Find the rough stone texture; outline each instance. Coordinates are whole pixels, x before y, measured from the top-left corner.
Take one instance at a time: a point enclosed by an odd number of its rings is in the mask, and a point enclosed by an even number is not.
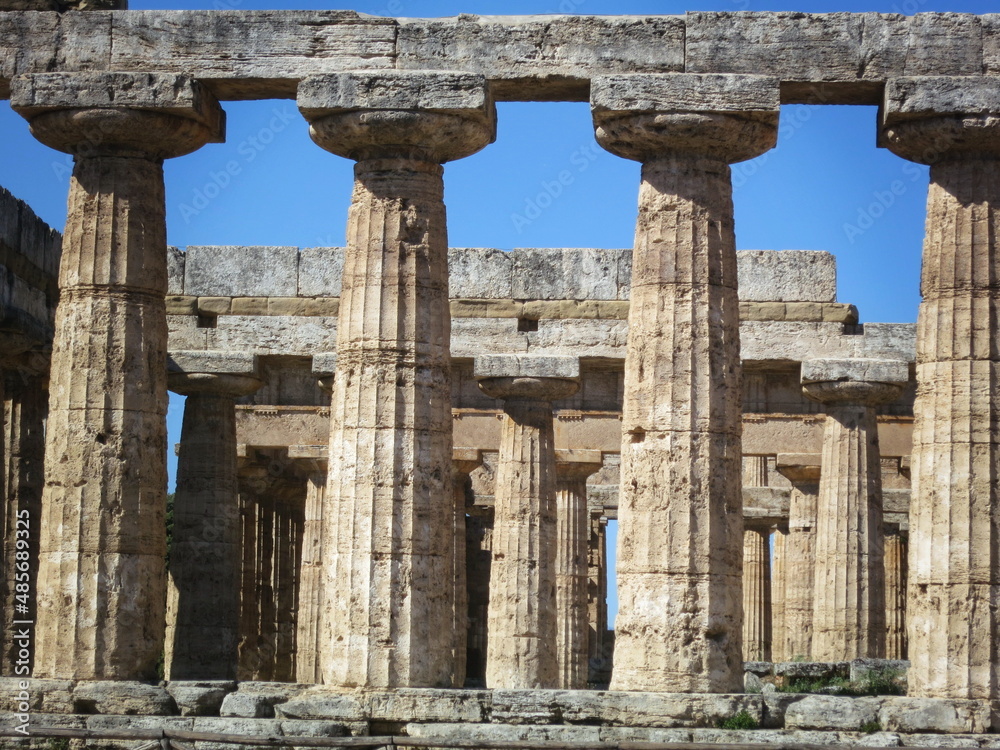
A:
[[[60,298],[52,357],[38,584],[38,617],[35,673],[39,676],[120,680],[154,677],[164,638],[166,439],[166,327],[167,255],[162,158],[188,153],[221,134],[222,110],[200,86],[181,76],[53,75],[17,79],[11,103],[30,120],[33,133],[46,144],[77,155],[70,193],[60,272]],[[92,140],[96,127],[103,136],[99,144]]]
[[[787,707],[785,714],[785,727],[792,729],[819,730],[835,730],[858,731],[863,725],[877,720],[883,700],[879,698],[854,698],[848,699],[832,696],[809,695]]]
[[[782,251],[746,250],[737,252],[738,263],[739,299],[749,301],[779,301],[788,302],[803,301],[836,302],[837,279],[835,257],[826,251]]]
[[[803,363],[801,376],[805,395],[824,404],[826,416],[821,464],[822,468],[816,506],[816,528],[811,657],[828,661],[885,656],[885,617],[881,470],[875,406],[895,399],[908,381],[908,365],[901,361],[860,360],[855,362],[826,360]]]
[[[654,79],[596,79],[591,96],[599,142],[614,153],[644,160],[633,265],[629,338],[625,367],[618,574],[620,608],[616,624],[615,665],[611,688],[634,690],[664,689],[691,692],[727,692],[742,688],[742,654],[740,613],[742,509],[740,494],[740,404],[741,380],[736,261],[729,162],[767,151],[776,138],[777,83],[762,78],[747,81],[713,77],[667,76]],[[677,109],[690,101],[698,111],[715,106],[716,114],[648,114],[650,108]],[[686,130],[691,121],[707,127]]]
[[[165,688],[144,683],[125,681],[98,681],[96,682],[80,682],[73,688],[73,699],[74,709],[81,713],[90,713],[159,716],[168,716],[176,713],[176,706],[173,699]]]
[[[299,253],[296,247],[189,246],[186,251],[184,293],[188,295],[205,296],[293,296],[297,294],[299,268]]]
[[[1000,638],[998,614],[998,539],[1000,535],[1000,485],[996,480],[1000,451],[1000,434],[997,430],[1000,396],[996,385],[1000,363],[996,342],[998,301],[996,271],[1000,257],[1000,119],[1000,91],[995,84],[968,82],[974,95],[986,94],[981,102],[968,102],[952,80],[943,88],[934,79],[925,86],[909,81],[887,90],[882,141],[900,157],[932,164],[923,255],[922,294],[917,333],[915,425],[913,439],[907,627],[911,667],[908,678],[910,696],[994,699],[1000,694],[1000,657],[994,643]],[[906,102],[926,100],[956,116],[940,116]],[[908,110],[925,116],[896,120],[897,114]],[[962,117],[958,105],[976,107]],[[903,90],[906,97],[893,97],[893,91]]]
[[[314,248],[303,248],[299,253],[297,295],[309,297],[341,297],[344,248],[316,247]]]
[[[511,252],[512,266],[512,290],[510,296],[516,299],[621,299],[622,285],[629,280],[620,278],[631,268],[622,262],[628,251],[612,250],[591,250],[587,251],[555,249],[518,249]]]
[[[776,662],[784,661],[791,658],[786,648],[788,628],[787,623],[787,593],[789,589],[789,584],[787,572],[787,548],[788,532],[777,526],[771,535],[772,563],[771,573],[772,617],[772,659]]]
[[[215,352],[174,352],[170,360],[175,369],[168,374],[168,388],[186,396],[177,468],[173,513],[173,533],[168,574],[165,672],[168,680],[223,680],[236,678],[241,564],[241,524],[238,499],[235,400],[254,392],[261,386],[256,357]]]
[[[813,594],[815,570],[817,507],[821,469],[821,457],[817,454],[778,454],[776,462],[777,471],[791,481],[792,489],[790,497],[788,530],[784,550],[784,616],[785,628],[782,652],[784,660],[812,658]]]
[[[167,684],[167,691],[174,700],[179,709],[182,716],[218,716],[224,698],[230,693],[236,690],[236,683],[232,681],[173,681]]]
[[[489,636],[485,676],[487,688],[553,688],[559,685],[556,600],[557,570],[556,475],[552,401],[573,394],[579,387],[578,382],[563,375],[574,368],[579,372],[579,362],[538,360],[530,358],[490,358],[476,361],[475,368],[480,387],[489,397],[503,399],[503,417],[495,495],[493,547],[488,614]]]
[[[557,451],[555,468],[556,476],[556,552],[555,561],[557,637],[556,654],[559,679],[556,686],[563,689],[583,689],[587,687],[589,672],[590,642],[590,617],[588,600],[590,523],[587,500],[587,478],[604,467],[600,451]]]
[[[298,683],[319,683],[322,679],[320,659],[321,647],[320,641],[323,606],[323,551],[322,524],[327,482],[327,472],[323,470],[310,473],[307,483],[299,573],[295,667],[295,678]]]
[[[884,562],[885,568],[886,629],[886,659],[901,660],[907,658],[906,613],[907,567],[908,541],[906,535],[897,529],[886,529]]]
[[[454,504],[451,477],[452,437],[446,225],[441,162],[474,153],[494,139],[494,111],[481,77],[428,74],[384,77],[362,73],[303,81],[298,102],[312,124],[311,137],[331,152],[361,158],[355,169],[356,182],[349,216],[337,341],[337,372],[331,403],[330,461],[322,539],[324,559],[321,668],[325,684],[369,687],[450,686],[454,643],[454,589],[443,584],[454,572]],[[367,105],[390,110],[354,111]]]
[[[482,450],[456,448],[453,452],[452,470],[454,505],[454,557],[452,578],[455,588],[453,623],[453,631],[454,641],[452,663],[452,686],[456,688],[464,687],[467,675],[467,667],[469,623],[469,605],[467,567],[467,528],[466,519],[467,505],[471,503],[467,493],[470,488],[470,474],[483,463]]]
[[[489,378],[560,379],[577,379],[580,375],[579,357],[565,356],[504,355],[490,355],[475,358],[474,376],[479,379]]]
[[[769,534],[767,529],[747,528],[744,532],[743,557],[743,654],[745,660],[770,661],[772,636],[771,627],[771,556],[769,546]]]

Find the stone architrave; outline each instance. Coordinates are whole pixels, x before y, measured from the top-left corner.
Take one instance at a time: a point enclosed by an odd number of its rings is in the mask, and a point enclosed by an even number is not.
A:
[[[823,404],[826,414],[821,461],[822,471],[817,498],[811,658],[816,661],[841,661],[859,658],[883,658],[885,653],[885,615],[883,551],[881,466],[875,406],[897,399],[908,381],[908,365],[904,361],[864,359],[839,360],[821,359],[803,362],[801,373],[804,395]]]
[[[766,527],[748,524],[744,534],[743,559],[743,652],[745,661],[771,661],[772,621],[771,579],[770,530]]]
[[[882,111],[881,144],[905,159],[931,165],[921,283],[922,299],[917,326],[915,426],[913,436],[907,614],[909,660],[908,687],[911,696],[994,700],[1000,697],[1000,558],[1000,429],[1000,348],[997,343],[1000,302],[1000,80],[990,77],[889,79]]]
[[[886,587],[886,659],[903,660],[908,658],[906,623],[907,544],[907,533],[894,524],[886,524],[884,537],[885,541],[885,551],[884,558]]]
[[[758,156],[776,145],[780,89],[776,78],[737,75],[637,74],[595,77],[591,85],[591,102],[598,142],[613,154],[643,162],[635,243],[625,371],[618,561],[619,598],[612,689],[687,692],[729,692],[742,690],[742,620],[741,371],[736,259],[730,164]]]
[[[589,637],[590,623],[588,590],[590,581],[589,568],[590,522],[587,498],[587,478],[603,468],[603,457],[599,450],[556,450],[556,591],[558,688],[563,689],[585,689],[588,681],[590,652]]]
[[[496,477],[493,554],[490,577],[486,687],[512,689],[555,688],[559,683],[557,652],[556,574],[556,478],[553,413],[552,401],[571,396],[579,387],[579,359],[570,357],[537,357],[513,355],[496,355],[476,358],[473,369],[481,390],[490,397],[504,400],[501,439]]]
[[[772,615],[772,661],[777,662],[789,661],[791,657],[785,650],[785,644],[787,640],[787,630],[785,612],[785,593],[787,589],[786,560],[786,549],[788,534],[788,530],[780,526],[773,529],[771,536],[772,548],[771,587]]]
[[[165,672],[167,680],[211,680],[236,679],[241,565],[241,520],[239,515],[235,399],[253,393],[262,385],[256,356],[222,351],[195,352],[172,352],[168,361],[168,388],[186,397],[177,468],[177,478],[173,514],[173,530],[168,573]]]
[[[461,688],[465,686],[468,645],[469,611],[468,583],[466,565],[466,547],[467,543],[466,514],[467,497],[466,492],[470,474],[483,463],[482,450],[474,448],[455,448],[453,452],[452,473],[455,508],[454,533],[454,570],[452,579],[455,587],[454,618],[454,630],[455,642],[454,649],[452,687]]]
[[[443,585],[453,574],[452,430],[447,242],[442,163],[477,153],[495,138],[495,109],[483,76],[462,73],[369,71],[310,77],[300,84],[297,100],[315,142],[330,152],[356,161],[354,191],[349,215],[337,338],[337,369],[331,408],[329,479],[323,524],[324,600],[321,664],[325,684],[343,687],[442,687],[452,685],[454,645],[454,586]]]
[[[781,650],[785,660],[810,659],[812,647],[814,566],[816,550],[816,520],[821,464],[821,454],[778,454],[776,461],[776,470],[790,481],[792,486],[790,498],[788,531],[784,543],[784,596],[783,600],[784,640]]]
[[[164,643],[166,589],[165,556],[166,440],[166,319],[167,263],[163,159],[184,155],[222,137],[225,116],[212,94],[185,75],[146,73],[49,73],[15,77],[11,85],[11,106],[30,122],[32,132],[42,143],[75,156],[59,276],[60,299],[57,308],[51,370],[39,576],[35,677],[74,679],[154,679]]]

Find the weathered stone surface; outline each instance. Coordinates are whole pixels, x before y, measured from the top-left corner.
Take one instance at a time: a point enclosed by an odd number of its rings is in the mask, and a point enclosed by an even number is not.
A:
[[[743,555],[743,652],[745,660],[771,660],[771,555],[769,546],[770,534],[766,527],[748,527],[744,532]]]
[[[483,248],[450,248],[449,253],[449,271],[450,297],[455,298],[484,299],[509,299],[513,297],[512,288],[512,253],[503,250]]]
[[[853,359],[811,359],[803,362],[801,369],[801,380],[803,384],[834,382],[884,383],[901,387],[909,381],[909,366],[907,361],[851,358]]]
[[[574,379],[579,378],[580,372],[579,358],[566,356],[500,355],[489,355],[475,359],[474,374],[476,378],[545,378]]]
[[[631,251],[613,250],[590,250],[586,251],[551,249],[538,250],[530,249],[516,249],[511,253],[512,263],[512,291],[510,296],[516,299],[586,299],[609,300],[622,299],[621,294],[623,283],[621,276],[623,254],[631,255]]]
[[[223,700],[230,693],[236,691],[236,682],[221,680],[219,681],[172,681],[167,684],[167,691],[174,700],[180,710],[182,716],[218,716]]]
[[[824,251],[784,251],[744,250],[737,253],[738,267],[739,299],[749,301],[782,301],[786,302],[805,301],[836,302],[837,281],[836,276],[836,261],[833,255]]]
[[[167,250],[168,282],[168,295],[184,295],[184,270],[186,254],[177,247],[169,246]]]
[[[73,688],[73,702],[77,713],[91,713],[160,716],[169,716],[177,713],[177,707],[173,699],[165,688],[144,683],[125,681],[99,681],[95,682],[78,682]]]
[[[0,678],[0,710],[11,713],[25,713],[22,709],[23,698],[20,683],[25,680],[28,684],[28,710],[33,712],[42,711],[53,714],[73,713],[72,695],[75,682],[35,678],[26,680],[20,677],[6,676]]]
[[[884,700],[877,698],[850,698],[831,696],[810,695],[788,706],[785,712],[785,727],[791,729],[859,731],[863,725],[877,720]]]
[[[245,352],[212,350],[200,351],[194,351],[172,350],[168,357],[167,365],[168,373],[195,375],[200,374],[239,375],[247,375],[256,376],[259,372],[258,358],[254,355]]]
[[[786,677],[786,679],[805,678],[811,679],[836,677],[849,678],[850,674],[850,662],[844,661],[840,662],[785,662],[774,664],[774,675]]]
[[[1000,112],[1000,83],[993,77],[971,76],[931,76],[894,78],[887,81],[882,118],[882,127],[892,127],[902,122],[930,117],[976,115]]]
[[[186,253],[184,293],[188,295],[207,296],[217,295],[234,297],[271,296],[295,296],[297,292],[299,265],[299,250],[293,247],[188,246]]]
[[[275,707],[293,700],[305,690],[307,686],[290,683],[247,682],[240,684],[240,689],[226,696],[220,710],[221,716],[252,719],[271,718],[276,715]]]
[[[341,293],[344,256],[344,248],[315,247],[302,249],[299,255],[297,292],[299,296],[316,297],[340,297]]]
[[[891,731],[910,732],[962,733],[980,733],[988,731],[991,725],[991,708],[989,702],[974,700],[952,700],[893,697],[883,699],[879,712],[879,719],[884,729]]]
[[[784,557],[784,629],[782,651],[784,659],[812,658],[813,603],[816,523],[821,459],[820,454],[778,454],[776,458],[776,469],[792,483],[789,507],[788,533],[785,540]]]

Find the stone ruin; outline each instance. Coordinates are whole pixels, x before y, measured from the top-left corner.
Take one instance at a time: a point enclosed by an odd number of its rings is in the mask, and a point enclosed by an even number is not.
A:
[[[75,156],[67,224],[61,237],[9,194],[0,194],[4,400],[3,706],[13,719],[0,729],[5,743],[42,747],[57,735],[111,748],[136,739],[219,747],[220,735],[312,739],[398,734],[419,745],[722,743],[991,746],[1000,687],[1000,430],[1000,15],[916,14],[689,13],[685,16],[380,18],[343,11],[61,12],[67,4],[20,2],[0,14],[0,90],[42,143]],[[837,302],[834,258],[825,252],[736,251],[729,165],[764,153],[776,144],[780,103],[878,104],[878,145],[931,168],[920,315],[917,325],[860,324],[856,308]],[[633,250],[448,249],[441,165],[488,147],[496,132],[495,100],[590,100],[599,145],[643,166]],[[162,162],[225,138],[223,99],[295,98],[317,146],[358,162],[345,248],[167,247]],[[907,696],[811,695],[774,689],[798,676],[854,673],[891,664],[906,669]],[[168,389],[186,396],[167,567],[165,415]],[[608,623],[606,523],[618,519],[619,616]]]

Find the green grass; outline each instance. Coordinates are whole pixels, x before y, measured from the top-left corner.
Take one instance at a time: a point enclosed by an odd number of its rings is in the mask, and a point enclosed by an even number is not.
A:
[[[718,722],[718,727],[722,729],[735,730],[753,730],[759,728],[759,724],[756,718],[747,711],[743,710],[733,716],[723,719]]]
[[[879,721],[875,720],[861,724],[859,731],[866,734],[873,734],[881,731],[881,725]]]
[[[794,678],[776,689],[781,693],[819,693],[833,687],[840,689],[836,694],[847,696],[856,696],[904,695],[905,691],[899,681],[902,674],[899,670],[887,670],[883,671],[869,671],[862,674],[858,680],[852,681],[842,677],[808,678]]]

